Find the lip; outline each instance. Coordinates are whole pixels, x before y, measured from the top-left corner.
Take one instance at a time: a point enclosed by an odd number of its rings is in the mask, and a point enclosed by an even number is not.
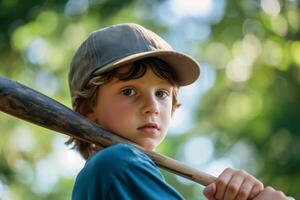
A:
[[[158,125],[159,124],[153,123],[147,123],[142,126],[137,129],[143,132],[151,134],[155,134],[156,132],[160,130],[160,129]]]

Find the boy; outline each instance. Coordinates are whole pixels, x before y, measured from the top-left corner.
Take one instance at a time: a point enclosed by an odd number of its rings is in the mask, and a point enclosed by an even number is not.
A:
[[[173,50],[170,45],[157,35],[141,26],[130,23],[117,25],[102,29],[92,33],[80,47],[73,58],[69,75],[69,84],[72,98],[73,108],[85,116],[90,120],[97,123],[106,129],[130,140],[149,150],[154,150],[162,141],[166,135],[173,113],[179,105],[177,94],[179,87],[190,84],[196,80],[200,74],[200,69],[197,63],[190,57]],[[145,155],[130,145],[119,144],[103,149],[97,146],[71,138],[66,144],[74,143],[75,147],[87,161],[77,178],[71,199],[182,199],[181,195],[174,189],[166,183],[154,163]],[[263,193],[263,199],[267,199],[266,195],[275,194],[263,188],[262,184],[253,177],[243,171],[227,169],[218,178],[216,182],[205,188],[204,193],[208,199],[245,199],[258,197]]]

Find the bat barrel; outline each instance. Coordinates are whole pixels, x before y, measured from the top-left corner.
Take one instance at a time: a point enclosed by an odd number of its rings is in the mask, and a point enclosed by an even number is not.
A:
[[[58,132],[64,133],[73,137],[91,142],[99,141],[97,143],[104,147],[121,142],[128,143],[125,139],[118,137],[103,129],[98,125],[87,120],[81,115],[77,113],[60,103],[44,95],[21,84],[2,77],[0,77],[0,110],[21,119]]]

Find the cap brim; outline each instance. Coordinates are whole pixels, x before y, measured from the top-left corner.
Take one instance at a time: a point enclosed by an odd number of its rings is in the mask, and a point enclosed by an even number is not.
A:
[[[191,57],[184,54],[173,51],[168,51],[162,50],[160,51],[156,50],[154,51],[150,51],[133,54],[121,59],[119,59],[108,64],[100,68],[95,70],[92,74],[95,75],[100,75],[100,74],[113,69],[140,59],[150,57],[155,57],[160,59],[164,61],[172,67],[178,79],[178,83],[181,87],[182,86],[188,85],[196,81],[200,74],[200,67],[198,63],[192,58]]]

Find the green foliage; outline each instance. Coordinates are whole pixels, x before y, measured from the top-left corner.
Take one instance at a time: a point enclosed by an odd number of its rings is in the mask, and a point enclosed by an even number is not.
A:
[[[212,38],[205,47],[207,53],[203,56],[216,70],[217,79],[215,85],[204,98],[199,108],[199,120],[208,121],[214,125],[214,131],[218,131],[220,139],[217,143],[218,150],[231,149],[231,144],[246,140],[256,149],[257,162],[259,166],[257,172],[258,178],[263,179],[266,185],[272,185],[295,197],[300,197],[297,187],[300,179],[299,166],[299,149],[300,111],[300,66],[298,61],[299,53],[298,45],[300,37],[299,8],[291,2],[281,1],[282,10],[278,16],[271,16],[260,10],[254,2],[238,1],[229,1],[227,7],[226,14],[221,22],[212,26],[213,31]],[[228,58],[224,64],[215,60],[217,54]],[[230,142],[223,143],[221,133],[230,136]],[[242,78],[235,75],[239,70],[248,76]],[[250,63],[240,62],[236,59],[244,61],[248,58]],[[244,169],[248,166],[240,166]]]
[[[249,170],[267,185],[271,185],[296,198],[300,197],[298,186],[300,179],[299,169],[300,161],[299,133],[300,127],[300,19],[299,1],[280,1],[280,12],[273,14],[274,10],[262,10],[261,1],[243,1],[227,1],[224,16],[220,22],[213,22],[209,39],[204,42],[194,41],[187,43],[196,46],[196,57],[213,69],[216,80],[212,88],[200,99],[196,113],[197,121],[186,134],[171,136],[159,147],[158,151],[180,160],[184,157],[184,145],[192,139],[201,136],[209,137],[215,143],[215,152],[214,159],[234,155],[240,158],[237,167]],[[91,31],[111,24],[126,22],[135,22],[145,25],[162,34],[175,27],[164,23],[154,9],[165,1],[111,0],[94,0],[76,9],[66,9],[71,1],[52,0],[40,1],[1,0],[0,5],[0,74],[29,86],[69,106],[70,102],[67,84],[67,73],[70,60],[75,50]],[[61,168],[42,172],[41,171],[50,168],[44,165],[57,154],[57,137],[61,145],[67,138],[47,130],[13,118],[1,112],[0,117],[1,136],[0,145],[0,193],[7,199],[70,199],[71,192],[75,177],[60,174]],[[186,199],[196,199],[203,198],[200,185],[179,181],[174,175],[164,172],[168,182],[181,192]],[[252,150],[249,157],[238,156],[240,147]],[[201,21],[192,17],[184,19],[197,28]],[[41,184],[40,176],[44,176],[51,181],[51,177],[58,177],[58,180]],[[66,158],[63,165],[66,169],[68,164]],[[182,30],[185,30],[186,23],[182,23]],[[196,152],[202,157],[201,152]]]

